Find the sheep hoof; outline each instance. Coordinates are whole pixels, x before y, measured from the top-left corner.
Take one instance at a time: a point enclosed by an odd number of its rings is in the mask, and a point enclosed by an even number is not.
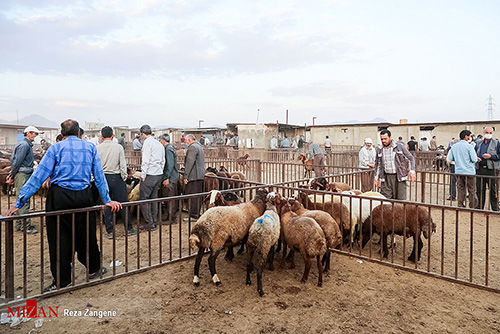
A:
[[[258,292],[260,297],[263,297],[264,295],[264,291],[263,290],[259,290]]]
[[[215,282],[216,287],[217,286],[220,286],[222,284],[221,281],[219,281]]]
[[[273,265],[269,265],[268,268],[268,270],[273,271],[274,271],[274,266]]]
[[[305,284],[306,282],[306,280],[302,278],[301,281],[301,283]]]
[[[250,286],[251,284],[251,280],[246,280],[246,285]]]
[[[197,282],[193,283],[195,287],[199,287],[200,286],[200,282]]]
[[[318,282],[317,286],[320,287],[322,287],[322,282]]]

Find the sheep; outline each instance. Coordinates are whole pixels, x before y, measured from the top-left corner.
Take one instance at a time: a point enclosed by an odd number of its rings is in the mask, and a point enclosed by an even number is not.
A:
[[[304,166],[304,177],[311,177],[312,173],[313,169],[314,171],[313,163],[313,159],[307,159],[305,155],[304,154],[300,154],[297,159],[297,160],[302,162]]]
[[[310,210],[320,210],[324,211],[328,213],[333,217],[340,227],[343,234],[342,236],[344,241],[349,240],[348,237],[350,233],[350,226],[349,209],[345,205],[341,203],[329,202],[313,202],[305,192],[299,192],[297,200],[307,209]],[[321,198],[322,194],[317,197]]]
[[[216,174],[212,172],[207,172],[205,173],[204,182],[204,191],[209,192],[213,190],[219,190],[219,179],[218,179]]]
[[[216,172],[217,176],[229,179],[231,178],[231,174],[229,172],[224,166],[220,166],[220,167],[217,173]],[[231,188],[231,182],[228,180],[221,180],[220,189],[221,190],[226,190]]]
[[[238,158],[236,162],[237,162],[237,164],[243,167],[245,167],[247,164],[247,159],[249,158],[249,154],[246,154]]]
[[[7,166],[1,169],[0,170],[0,183],[1,189],[3,194],[7,195],[9,191],[9,188],[11,188],[11,185],[7,183],[7,177],[9,174],[11,170],[11,166]]]
[[[312,218],[319,224],[323,231],[325,235],[327,246],[327,252],[323,258],[322,261],[324,268],[323,272],[326,273],[330,270],[330,259],[331,251],[337,248],[342,242],[342,235],[339,227],[335,219],[326,212],[319,210],[306,210],[302,204],[296,200],[292,198],[289,202],[291,206],[291,210],[300,216],[308,217]]]
[[[352,190],[351,186],[345,183],[341,182],[336,182],[328,183],[325,177],[317,177],[319,178],[314,178],[310,179],[309,183],[309,187],[310,189],[321,190],[329,191],[339,193],[343,191],[345,191]]]
[[[275,193],[268,193],[267,200],[266,210],[263,215],[259,217],[254,221],[249,230],[247,243],[248,251],[248,256],[246,282],[247,285],[251,285],[251,280],[250,275],[255,267],[257,274],[257,290],[261,298],[264,294],[262,283],[262,273],[264,264],[267,260],[269,264],[269,269],[273,271],[274,246],[278,240],[280,235],[280,220],[275,205],[270,201],[276,196]]]
[[[189,239],[190,248],[198,247],[198,253],[195,261],[193,282],[195,286],[199,286],[199,269],[202,258],[206,249],[210,249],[210,254],[208,261],[213,283],[220,286],[221,282],[217,275],[215,263],[218,255],[224,247],[232,247],[240,242],[246,236],[251,225],[255,219],[264,213],[266,205],[266,197],[268,193],[266,189],[257,189],[255,198],[250,202],[228,207],[213,207],[204,212],[192,229]]]
[[[387,235],[391,233],[404,236],[407,238],[411,236],[413,237],[414,244],[412,252],[408,258],[411,262],[420,261],[421,251],[423,244],[420,233],[421,231],[425,238],[429,238],[431,233],[436,231],[436,226],[426,208],[417,206],[412,204],[404,205],[396,202],[393,209],[393,204],[388,204],[380,205],[373,209],[370,216],[362,223],[360,228],[362,232],[362,249],[370,239],[370,220],[372,224],[373,232],[381,234],[382,250],[384,258],[388,257],[387,239]],[[418,243],[418,251],[416,249]]]
[[[291,248],[286,260],[290,263],[290,268],[294,268],[294,252],[299,251],[303,258],[305,265],[305,269],[302,277],[301,282],[305,283],[307,281],[311,266],[311,259],[316,258],[318,271],[318,286],[322,286],[322,277],[323,269],[320,257],[324,256],[327,250],[327,246],[324,232],[318,224],[313,218],[299,216],[292,211],[290,205],[286,199],[276,196],[275,201],[280,215],[281,231],[281,237],[283,241],[283,261],[285,258],[287,245]]]
[[[210,208],[217,206],[231,206],[242,203],[241,202],[241,200],[235,193],[231,192],[225,192],[223,195],[220,191],[216,190],[212,190],[209,195],[208,194],[204,201],[207,205],[209,209]]]

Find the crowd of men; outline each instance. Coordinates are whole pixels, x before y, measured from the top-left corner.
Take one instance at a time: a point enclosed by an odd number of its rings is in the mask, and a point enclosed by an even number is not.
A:
[[[8,183],[15,183],[17,194],[17,201],[5,214],[5,216],[28,213],[30,200],[46,180],[51,180],[46,199],[46,212],[92,207],[100,203],[104,206],[104,222],[107,237],[112,239],[114,234],[113,213],[117,214],[126,226],[128,236],[140,232],[133,228],[131,221],[121,203],[128,201],[125,181],[127,177],[127,166],[125,158],[125,139],[123,135],[117,141],[111,127],[107,126],[101,129],[101,137],[97,145],[91,140],[82,140],[84,131],[75,120],[66,120],[61,125],[61,133],[54,144],[49,147],[35,170],[32,145],[35,137],[42,132],[32,125],[24,129],[24,140],[17,145],[11,157],[12,170],[7,179]],[[100,251],[98,247],[96,233],[96,217],[94,213],[77,212],[73,214],[52,215],[46,216],[46,225],[50,259],[50,265],[53,281],[44,291],[50,291],[69,285],[71,281],[71,264],[74,249],[80,262],[87,267],[90,280],[96,278],[108,271],[100,263]],[[170,135],[164,134],[157,139],[152,136],[152,128],[148,125],[144,125],[139,129],[144,140],[141,144],[142,158],[140,191],[140,200],[157,199],[160,187],[165,187],[167,196],[177,196],[177,183],[179,179],[179,171],[175,149],[170,143]],[[203,148],[193,135],[186,135],[187,149],[184,174],[185,194],[202,193],[205,168]],[[149,201],[140,204],[145,223],[140,229],[153,232],[158,226],[158,202]],[[38,232],[29,219],[16,221],[16,230],[32,234]],[[202,202],[196,197],[190,201],[189,214],[192,219],[198,219]],[[178,207],[169,204],[169,223],[173,222]]]

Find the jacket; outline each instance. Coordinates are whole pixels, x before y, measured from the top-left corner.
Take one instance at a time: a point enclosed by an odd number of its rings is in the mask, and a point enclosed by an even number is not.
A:
[[[500,168],[500,151],[499,142],[498,140],[493,138],[492,140],[491,138],[488,146],[487,153],[491,155],[491,159],[486,159],[488,169],[496,169]],[[476,142],[476,146],[475,149],[478,157],[484,160],[480,155],[481,148],[484,143],[484,138],[483,140]],[[479,163],[476,163],[476,169],[479,169]]]
[[[374,163],[375,163],[376,154],[376,150],[372,146],[369,150],[366,146],[363,146],[359,152],[359,167],[362,168],[370,168],[367,164]]]
[[[188,147],[185,159],[185,178],[189,181],[204,180],[205,172],[205,161],[204,152],[202,147],[199,142],[194,142]]]
[[[393,141],[394,163],[395,163],[397,179],[399,182],[406,181],[410,172],[415,174],[415,161],[414,157],[408,150],[403,143],[394,143]],[[378,147],[376,151],[375,168],[375,179],[380,179],[381,181],[385,181],[385,175],[383,153],[383,147]]]
[[[163,174],[163,180],[169,180],[169,183],[174,183],[178,182],[179,178],[178,165],[177,160],[177,156],[174,148],[172,144],[167,144],[165,147],[165,157],[166,159]]]
[[[29,174],[33,173],[34,159],[33,149],[32,148],[33,144],[28,139],[24,138],[15,148],[13,153],[11,157],[11,164],[12,168],[10,174],[11,176],[15,176],[19,172]]]

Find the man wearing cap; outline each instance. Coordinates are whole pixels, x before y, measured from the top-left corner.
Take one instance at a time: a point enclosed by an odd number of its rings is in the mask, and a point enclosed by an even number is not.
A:
[[[162,196],[166,197],[177,196],[177,183],[179,179],[178,165],[177,160],[177,156],[174,147],[170,143],[170,137],[168,134],[164,134],[159,137],[160,142],[165,148],[165,163],[163,171],[162,192]],[[166,203],[166,207],[168,215],[168,220],[173,221],[178,208],[178,201],[171,201]]]
[[[24,138],[15,148],[11,158],[11,171],[7,179],[7,183],[12,183],[13,181],[16,191],[16,196],[19,196],[21,189],[33,173],[34,160],[33,149],[33,140],[41,133],[35,126],[29,126],[24,129]],[[31,219],[27,218],[26,221],[26,233],[31,234],[37,233],[36,228],[31,223]],[[22,215],[24,214],[28,214],[30,209],[30,201],[26,201],[26,203],[18,210],[18,214]],[[16,231],[23,231],[23,220],[16,220]]]
[[[323,167],[325,159],[324,155],[321,149],[318,144],[315,143],[314,144],[310,138],[308,142],[309,146],[309,159],[313,159],[313,167],[316,179],[318,177],[324,176],[324,172]]]
[[[108,186],[110,198],[119,202],[127,202],[128,199],[125,180],[127,179],[127,168],[123,146],[113,141],[114,136],[112,127],[106,126],[101,129],[102,143],[97,146],[97,151],[101,160],[104,173]],[[108,239],[113,239],[113,217],[111,209],[107,208],[104,212],[104,222]],[[127,234],[131,235],[136,232],[133,228],[130,220],[126,216],[126,209],[123,208],[119,211],[124,225],[127,221]]]
[[[16,203],[5,215],[10,216],[23,206],[50,176],[50,187],[47,194],[46,205],[46,212],[90,207],[94,205],[90,183],[93,176],[103,203],[114,211],[121,209],[121,204],[110,200],[108,189],[97,150],[94,145],[79,138],[80,131],[78,122],[69,119],[61,123],[61,133],[65,139],[50,147],[31,177],[21,190]],[[88,279],[96,278],[107,271],[101,264],[101,255],[97,244],[96,231],[96,218],[94,214],[83,211],[70,214],[56,215],[50,215],[46,217],[46,224],[50,261],[50,267],[53,278],[52,284],[43,290],[46,292],[70,285],[72,279],[71,264],[76,250],[78,260],[87,267]]]
[[[185,159],[185,172],[184,176],[185,190],[185,194],[195,194],[203,192],[205,172],[205,157],[203,148],[192,134],[188,134],[186,137],[188,148]],[[190,210],[189,214],[192,219],[198,219],[202,202],[202,198],[198,197],[193,197],[189,202],[189,206]],[[190,220],[186,216],[185,220]]]
[[[479,141],[475,147],[478,158],[479,156],[479,161],[476,165],[476,174],[479,177],[476,183],[478,202],[477,209],[484,209],[486,194],[486,185],[489,189],[489,197],[492,211],[498,211],[497,182],[496,178],[498,169],[500,168],[500,143],[497,139],[493,138],[493,127],[485,127],[483,140]]]
[[[152,135],[152,128],[148,125],[144,125],[139,129],[145,140],[142,149],[141,177],[142,181],[140,185],[139,196],[140,200],[151,199],[158,198],[158,192],[163,179],[163,172],[165,161],[165,148]],[[158,221],[158,203],[141,203],[141,209],[145,222],[143,229],[148,231],[152,231],[156,230]]]
[[[373,169],[375,166],[376,151],[373,147],[373,143],[371,138],[365,138],[364,145],[359,152],[359,167],[365,170],[361,177],[361,191],[364,192],[371,191],[373,187]]]

